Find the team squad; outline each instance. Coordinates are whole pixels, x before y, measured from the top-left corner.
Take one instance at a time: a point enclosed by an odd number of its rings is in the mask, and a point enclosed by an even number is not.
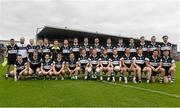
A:
[[[32,76],[33,79],[44,79],[57,80],[59,79],[64,80],[65,76],[67,76],[73,79],[79,79],[80,73],[85,80],[90,79],[95,79],[111,81],[115,82],[115,80],[123,81],[124,83],[128,83],[128,81],[132,81],[134,83],[141,83],[143,78],[148,83],[152,83],[158,81],[161,83],[173,83],[175,79],[176,66],[174,60],[171,56],[172,44],[168,42],[168,37],[169,36],[165,35],[162,37],[163,41],[161,44],[156,42],[156,37],[152,35],[150,43],[146,43],[144,36],[140,36],[140,42],[137,44],[134,43],[134,39],[132,38],[129,39],[129,43],[124,44],[123,39],[119,39],[113,46],[111,38],[106,39],[106,45],[100,45],[100,38],[94,38],[94,43],[90,45],[87,37],[85,37],[83,43],[79,45],[78,39],[74,38],[72,45],[69,45],[68,39],[64,39],[61,47],[58,40],[54,40],[54,42],[51,46],[47,38],[37,40],[37,44],[36,45],[33,39],[29,39],[29,44],[25,44],[25,38],[23,37],[20,38],[20,43],[16,44],[14,39],[10,39],[10,44],[6,48],[6,55],[8,62],[6,73],[7,80],[9,76],[13,76],[15,81],[16,81],[22,78],[25,79],[29,76]],[[14,66],[14,70],[10,72],[10,67],[12,65]],[[118,78],[116,77],[118,74]]]

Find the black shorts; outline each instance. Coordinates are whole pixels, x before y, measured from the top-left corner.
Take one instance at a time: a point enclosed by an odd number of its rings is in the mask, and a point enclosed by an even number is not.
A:
[[[23,58],[22,58],[24,62],[27,62],[27,57]]]
[[[30,67],[33,71],[33,73],[36,73],[37,68],[40,68],[41,65],[30,65]]]
[[[10,65],[14,65],[16,62],[16,55],[12,55],[14,56],[8,56],[7,60],[8,60],[7,64]]]
[[[92,67],[92,71],[95,72],[96,70],[96,65],[93,65]]]
[[[55,69],[58,73],[61,69],[62,68],[55,68]]]
[[[64,61],[68,61],[69,57],[69,53],[63,53],[63,59]]]
[[[108,52],[108,57],[110,57],[110,59],[113,55],[113,53],[111,51],[109,54]]]
[[[81,69],[85,70],[87,64],[81,64]]]
[[[120,56],[121,58],[124,54],[124,51],[118,51],[119,58]]]
[[[23,69],[21,70],[16,70],[16,75],[19,76],[20,72],[24,70]]]
[[[169,71],[170,67],[163,67],[165,70],[165,76],[168,76],[169,75]]]
[[[84,66],[84,64],[79,67],[83,70],[85,70],[86,66],[86,63]]]
[[[144,68],[146,66],[141,64],[136,64],[141,68],[141,72]]]
[[[103,67],[107,67],[109,65],[103,65]]]
[[[159,75],[159,73],[152,70],[152,72],[151,76],[156,76],[158,73]],[[156,69],[158,67],[153,67]]]
[[[77,67],[69,67],[70,70],[73,70]]]
[[[44,68],[45,72],[47,72],[51,69],[45,69]]]
[[[131,64],[125,64],[129,69],[131,66]]]

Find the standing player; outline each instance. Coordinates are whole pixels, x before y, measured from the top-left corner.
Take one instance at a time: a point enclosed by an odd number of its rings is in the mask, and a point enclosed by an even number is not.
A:
[[[112,52],[115,47],[112,45],[112,41],[111,38],[108,38],[106,41],[106,45],[102,48],[107,49],[107,55],[110,57],[112,57],[113,53],[112,55]]]
[[[78,43],[78,39],[76,38],[74,38],[74,42],[72,46],[71,45],[71,50],[74,54],[76,59],[77,58],[79,57],[80,48],[80,45]]]
[[[169,54],[171,57],[172,45],[169,41],[168,43],[168,37],[169,36],[165,35],[162,37],[163,41],[161,44],[161,52],[168,50],[169,52]],[[163,53],[160,55],[163,56]]]
[[[28,58],[32,57],[33,56],[33,52],[37,49],[37,47],[34,43],[34,39],[30,39],[29,42],[29,44],[27,46]]]
[[[28,75],[27,68],[27,63],[24,61],[23,60],[21,55],[17,55],[17,60],[15,64],[14,65],[14,71],[12,72],[14,75],[14,81],[17,81],[20,77],[22,75],[26,75],[24,76]]]
[[[39,71],[38,75],[40,76],[44,76],[44,81],[48,75],[49,76],[49,80],[53,73],[52,70],[53,72],[53,63],[52,59],[51,59],[49,54],[45,54],[44,60],[42,60],[41,65],[41,71]]]
[[[81,48],[84,48],[85,49],[88,56],[90,55],[90,46],[89,41],[87,37],[85,37],[84,40],[83,45],[82,43]]]
[[[56,80],[58,80],[60,74],[61,76],[61,80],[64,80],[65,70],[64,66],[65,68],[65,63],[63,59],[62,60],[62,56],[61,53],[57,53],[56,57],[58,58],[55,58],[53,64],[54,64],[53,67],[53,75],[57,76],[56,77],[55,81]]]
[[[136,54],[137,49],[136,51],[136,49],[137,47],[134,42],[134,39],[132,38],[129,39],[129,43],[128,47],[130,48],[130,52],[132,56],[135,56]]]
[[[149,57],[151,57],[154,50],[158,50],[158,51],[160,55],[160,46],[156,41],[156,37],[154,36],[151,37],[151,42],[148,46],[149,50]]]
[[[137,54],[133,59],[135,60],[134,64],[137,72],[138,80],[140,82],[142,82],[141,77],[142,72],[145,72],[147,75],[147,83],[151,82],[150,81],[151,76],[151,72],[152,74],[151,69],[149,65],[147,60],[148,58],[143,55],[143,50],[144,49],[140,48],[137,50]]]
[[[57,55],[60,51],[61,50],[60,47],[58,40],[54,40],[54,43],[52,47],[51,46],[52,59],[55,60],[56,60],[57,56]]]
[[[152,71],[151,80],[151,82],[155,82],[157,75],[158,74],[160,74],[160,83],[162,83],[164,75],[165,75],[165,73],[162,68],[162,61],[161,57],[157,56],[159,55],[158,50],[154,50],[151,57],[150,56],[148,61],[150,62],[150,63]]]
[[[123,43],[123,39],[119,39],[118,41],[117,48],[118,54],[121,58],[124,54],[125,48],[125,44]]]
[[[78,65],[80,65],[75,58],[75,57],[74,53],[70,53],[69,58],[70,59],[66,62],[68,73],[71,77],[73,80],[75,77],[76,81],[78,79],[78,75],[80,71],[80,66]]]
[[[6,73],[6,77],[7,79],[10,73],[10,69],[11,65],[14,65],[16,61],[16,57],[18,52],[18,47],[15,43],[15,40],[14,39],[10,39],[10,43],[11,44],[7,45],[6,50],[6,54],[5,54],[7,58],[8,62],[7,63]]]
[[[37,45],[38,55],[40,58],[43,58],[42,55],[43,57],[42,52],[43,40],[42,39],[38,39],[37,41]]]
[[[138,48],[142,48],[143,52],[143,55],[147,57],[148,53],[148,45],[145,41],[145,40],[144,36],[141,36],[140,38],[140,42],[138,46]]]
[[[19,53],[22,57],[23,61],[27,62],[27,45],[25,43],[25,38],[24,37],[20,37],[20,42],[21,43],[17,44],[19,48],[18,51],[18,55]]]
[[[94,49],[98,50],[97,51],[97,55],[100,56],[101,55],[101,51],[102,47],[99,42],[99,38],[96,37],[94,40],[94,45],[91,46],[92,51]]]
[[[51,57],[52,56],[51,51],[51,47],[49,43],[49,40],[46,38],[44,38],[42,49],[42,56],[45,57],[46,53],[47,54]],[[44,59],[46,58],[42,58]]]
[[[164,50],[163,52],[162,63],[162,67],[164,70],[162,71],[165,71],[164,81],[166,84],[169,80],[172,84],[173,83],[175,79],[175,75],[176,69],[175,60],[174,59],[170,57],[169,52],[170,54],[169,50]]]
[[[136,83],[137,83],[136,80],[136,70],[133,63],[133,56],[131,56],[130,48],[126,48],[125,51],[125,55],[121,58],[122,62],[122,68],[121,68],[124,78],[125,83],[128,83],[128,79],[127,78],[130,73],[132,74],[133,78],[133,82]]]
[[[68,43],[68,40],[66,39],[64,39],[63,46],[61,47],[61,51],[63,55],[63,58],[66,62],[68,59],[70,58],[68,58],[70,53],[70,49],[71,49]]]
[[[28,66],[29,68],[28,75],[33,75],[33,76],[36,80],[36,75],[39,73],[41,65],[41,59],[38,55],[38,51],[36,49],[33,53],[32,57],[29,57],[28,60]]]

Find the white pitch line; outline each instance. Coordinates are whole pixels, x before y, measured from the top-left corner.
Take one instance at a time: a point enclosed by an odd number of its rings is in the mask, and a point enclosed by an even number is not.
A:
[[[101,82],[114,85],[122,86],[121,87],[131,88],[139,90],[146,91],[154,93],[156,93],[168,96],[178,98],[180,98],[180,95],[173,94],[162,91],[154,90],[140,87],[132,86],[133,85],[128,85],[116,83],[104,81]]]

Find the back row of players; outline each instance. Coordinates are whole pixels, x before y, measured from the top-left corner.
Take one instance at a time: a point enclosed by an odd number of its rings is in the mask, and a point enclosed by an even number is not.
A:
[[[37,46],[34,44],[34,40],[30,38],[28,46],[24,43],[26,38],[22,37],[20,39],[20,43],[15,45],[15,40],[11,38],[9,46],[8,44],[6,53],[8,60],[8,64],[6,74],[6,79],[10,75],[14,75],[15,81],[19,79],[21,75],[26,76],[31,75],[39,77],[47,77],[55,76],[57,80],[61,76],[62,81],[64,79],[64,75],[67,74],[77,80],[81,69],[84,73],[84,79],[100,77],[100,80],[103,80],[103,75],[106,74],[108,82],[110,80],[115,81],[115,73],[120,72],[119,81],[123,80],[126,84],[128,81],[128,77],[131,73],[133,83],[142,82],[141,79],[143,72],[146,75],[147,83],[151,82],[155,82],[157,75],[161,76],[159,82],[173,82],[175,78],[175,68],[176,70],[175,61],[171,58],[170,54],[172,47],[171,43],[168,42],[168,36],[166,35],[162,37],[163,41],[160,45],[156,41],[156,37],[154,36],[151,37],[151,42],[148,44],[145,42],[144,37],[140,37],[140,41],[138,45],[135,44],[133,38],[130,39],[128,45],[124,44],[122,39],[119,39],[117,45],[112,45],[111,38],[107,38],[106,45],[101,46],[99,42],[99,38],[94,38],[94,45],[89,45],[88,38],[84,38],[84,41],[82,45],[78,45],[78,39],[74,38],[73,46],[69,46],[68,40],[64,39],[63,45],[60,47],[59,43],[56,39],[53,45],[49,45],[48,39],[38,40]],[[10,72],[9,69],[12,64],[15,67],[13,72]]]

